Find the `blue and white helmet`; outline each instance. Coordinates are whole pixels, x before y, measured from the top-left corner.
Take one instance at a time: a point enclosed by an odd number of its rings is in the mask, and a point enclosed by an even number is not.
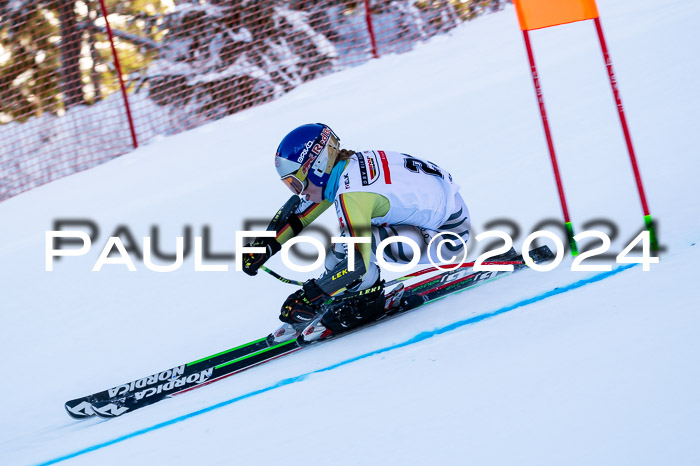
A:
[[[279,146],[275,155],[275,166],[283,182],[295,193],[299,194],[306,188],[308,181],[320,187],[324,187],[328,181],[339,150],[339,139],[327,125],[317,123],[303,125],[293,130],[284,137]]]

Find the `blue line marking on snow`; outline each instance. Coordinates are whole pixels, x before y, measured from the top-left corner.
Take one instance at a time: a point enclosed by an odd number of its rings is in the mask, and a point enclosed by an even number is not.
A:
[[[423,332],[405,341],[360,355],[317,370],[279,381],[275,384],[213,405],[130,433],[38,464],[40,466],[55,464],[133,438],[186,420],[278,388],[305,380],[309,375],[330,371],[363,359],[417,343],[437,335],[443,334],[459,328],[479,322],[484,320],[546,299],[605,279],[637,265],[636,263],[617,267],[611,271],[597,274],[589,278],[572,283],[514,303],[491,312],[461,320],[434,330]]]

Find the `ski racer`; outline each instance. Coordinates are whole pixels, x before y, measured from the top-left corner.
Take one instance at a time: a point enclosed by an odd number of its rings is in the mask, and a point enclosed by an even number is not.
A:
[[[375,255],[377,245],[384,239],[398,235],[410,238],[421,246],[420,264],[429,264],[429,258],[450,258],[462,254],[470,233],[470,219],[467,207],[449,173],[433,163],[403,153],[375,150],[357,152],[340,148],[338,136],[326,125],[318,123],[300,126],[286,135],[281,142],[275,155],[275,165],[282,182],[302,200],[276,230],[276,237],[257,237],[250,246],[265,247],[266,253],[243,255],[243,271],[253,276],[266,261],[280,250],[282,244],[297,235],[327,209],[334,204],[342,236],[371,238],[371,242],[353,244],[354,254],[353,264],[349,264],[348,243],[336,243],[326,258],[324,272],[318,279],[311,279],[284,301],[279,318],[285,324],[272,335],[274,344],[300,336],[305,341],[323,339],[384,315],[394,300],[387,301]],[[384,249],[383,255],[386,262],[409,263],[413,258],[414,250],[400,242],[393,242]],[[432,238],[443,232],[450,232],[452,237],[439,238],[426,250]],[[459,236],[464,242],[454,240],[454,235]],[[332,304],[321,308],[332,299]]]

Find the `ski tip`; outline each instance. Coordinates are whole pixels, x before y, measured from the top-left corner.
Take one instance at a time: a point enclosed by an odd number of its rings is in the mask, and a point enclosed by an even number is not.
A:
[[[547,245],[544,245],[537,248],[535,248],[529,251],[529,254],[533,261],[537,263],[546,262],[552,260],[556,257],[555,255]]]
[[[92,408],[92,404],[85,400],[77,399],[79,400],[72,400],[65,403],[64,407],[69,416],[75,419],[84,419],[89,418],[94,416],[96,414]]]

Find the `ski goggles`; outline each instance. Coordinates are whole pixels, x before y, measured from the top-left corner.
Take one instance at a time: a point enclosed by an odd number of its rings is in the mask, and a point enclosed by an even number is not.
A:
[[[320,134],[313,143],[312,147],[322,143],[323,147],[317,155],[311,155],[309,158],[297,171],[281,177],[281,180],[294,194],[301,195],[308,186],[308,179],[307,174],[313,170],[317,177],[324,173],[329,174],[331,169],[334,165],[339,151],[339,138],[328,128],[330,134],[324,141]]]
[[[298,178],[296,173],[292,173],[281,178],[281,181],[295,194],[300,195],[306,188],[308,183],[308,179],[304,179],[304,181],[302,181]]]

